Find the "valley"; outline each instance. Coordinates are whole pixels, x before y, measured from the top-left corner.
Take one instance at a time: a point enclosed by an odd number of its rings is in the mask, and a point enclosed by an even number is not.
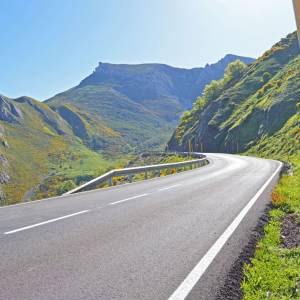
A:
[[[99,64],[95,71],[77,86],[44,102],[26,96],[14,99],[0,95],[0,115],[1,137],[0,150],[3,158],[1,170],[1,184],[0,205],[12,204],[59,195],[114,168],[124,167],[134,156],[144,151],[162,151],[176,126],[180,114],[191,106],[195,96],[201,93],[206,84],[212,80],[221,78],[228,64],[238,58],[249,64],[254,59],[232,55],[228,55],[216,63],[203,68],[181,69],[159,64],[125,65]]]
[[[11,0],[0,2],[1,19],[0,78],[0,233],[1,255],[0,300],[96,299],[177,300],[277,300],[300,299],[300,0],[276,0],[124,1],[117,0],[89,1]]]

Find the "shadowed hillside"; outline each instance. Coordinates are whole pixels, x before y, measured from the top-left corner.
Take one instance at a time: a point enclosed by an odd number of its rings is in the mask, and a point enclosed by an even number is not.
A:
[[[46,101],[52,107],[59,112],[69,123],[70,119],[63,114],[61,106],[70,105],[76,110],[84,111],[95,116],[102,121],[102,125],[106,126],[119,134],[121,140],[127,143],[128,149],[140,151],[144,150],[162,148],[177,124],[178,119],[183,111],[190,108],[196,96],[202,93],[203,89],[211,80],[220,79],[224,75],[224,71],[229,63],[239,58],[246,63],[250,63],[254,59],[232,55],[228,55],[216,64],[208,65],[204,68],[185,69],[175,68],[166,65],[158,64],[124,65],[117,65],[101,63],[91,75],[86,78],[77,86],[65,92],[61,93]],[[103,139],[99,142],[101,135],[94,131],[94,148],[102,150],[106,148]]]

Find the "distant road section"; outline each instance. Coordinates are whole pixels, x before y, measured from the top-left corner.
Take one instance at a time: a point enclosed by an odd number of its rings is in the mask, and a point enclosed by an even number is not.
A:
[[[177,174],[136,183],[24,204],[0,208],[0,242],[1,256],[0,299],[168,299],[172,300],[189,299],[214,299],[225,281],[227,273],[247,242],[251,233],[270,198],[271,190],[278,179],[281,166],[280,162],[239,156],[220,154],[207,154],[211,164],[201,168]]]

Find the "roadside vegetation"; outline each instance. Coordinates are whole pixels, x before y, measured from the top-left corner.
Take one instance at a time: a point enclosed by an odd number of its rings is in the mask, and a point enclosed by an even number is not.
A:
[[[120,168],[124,167],[130,158],[129,156],[117,157],[112,158],[96,152],[92,151],[83,145],[79,143],[74,145],[71,149],[55,153],[51,153],[48,157],[48,174],[40,184],[34,189],[34,198],[38,199],[51,197],[63,194],[77,186],[82,184],[115,168]]]
[[[255,255],[250,264],[245,266],[245,277],[242,286],[245,300],[264,299],[272,299],[277,300],[282,299],[300,299],[300,203],[300,151],[290,159],[294,166],[294,176],[284,175],[272,195],[272,200],[273,208],[270,212],[270,219],[264,230],[266,236],[257,244]]]
[[[284,38],[250,65],[246,66],[238,62],[230,65],[227,70],[223,79],[213,82],[205,88],[204,92],[196,101],[192,109],[184,113],[179,124],[168,145],[170,150],[184,151],[191,148],[199,151],[239,153],[284,161],[293,166],[293,175],[289,174],[284,175],[272,196],[272,205],[264,236],[257,246],[254,257],[249,264],[245,266],[242,288],[245,299],[249,300],[272,299],[276,300],[289,299],[300,299],[300,158],[300,60],[297,34],[293,33]]]
[[[272,194],[272,208],[269,214],[269,221],[264,230],[264,238],[257,244],[255,255],[250,264],[245,266],[245,276],[242,286],[245,300],[264,299],[300,299],[300,125],[300,112],[290,119],[282,129],[274,136],[263,140],[248,152],[252,155],[259,153],[260,156],[269,158],[280,159],[290,163],[292,168],[288,174],[283,175],[278,185]]]

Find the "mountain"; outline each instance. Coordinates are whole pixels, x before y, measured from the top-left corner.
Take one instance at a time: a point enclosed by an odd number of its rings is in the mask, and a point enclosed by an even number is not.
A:
[[[128,154],[135,150],[159,148],[166,142],[175,126],[179,113],[191,105],[191,98],[202,89],[203,83],[212,78],[221,77],[228,63],[238,57],[229,55],[218,63],[204,68],[188,70],[174,68],[164,65],[118,65],[100,64],[93,74],[82,81],[77,87],[58,95],[46,102],[40,102],[27,96],[13,99],[0,95],[0,205],[22,202],[29,200],[54,196],[70,189],[76,185],[91,179],[115,167],[122,167],[128,158]],[[241,58],[248,62],[247,58]]]
[[[196,96],[202,93],[204,87],[212,80],[221,79],[229,63],[238,59],[246,63],[251,63],[254,59],[233,55],[228,55],[215,64],[207,65],[203,68],[183,69],[161,64],[119,65],[100,63],[93,73],[81,81],[79,85],[55,96],[45,101],[66,120],[74,130],[75,135],[78,131],[70,115],[75,111],[79,112],[84,111],[88,119],[86,123],[97,129],[100,123],[118,134],[124,151],[143,150],[160,148],[165,144],[176,125],[179,117],[184,110],[191,108]],[[80,135],[92,149],[107,150],[106,140],[99,131],[93,130],[92,134]]]
[[[168,148],[172,150],[186,150],[191,149],[210,152],[228,152],[232,153],[248,151],[259,152],[267,156],[271,154],[297,150],[300,146],[300,62],[299,47],[296,32],[283,39],[249,66],[234,64],[229,66],[224,78],[207,86],[203,95],[197,99],[192,109],[183,115],[179,124],[168,144]]]
[[[89,179],[96,175],[103,173],[108,168],[112,167],[115,162],[93,151],[84,145],[80,139],[73,134],[73,128],[57,113],[44,103],[40,102],[28,97],[13,99],[0,95],[0,204],[10,204],[28,200],[32,198],[38,198],[56,195],[63,191],[65,184],[71,184],[78,183],[82,180]],[[104,135],[107,129],[107,137],[116,137],[114,132],[102,126],[98,129]],[[78,131],[83,130],[78,121]],[[78,112],[78,116],[85,115]],[[87,125],[88,130],[91,130]]]

